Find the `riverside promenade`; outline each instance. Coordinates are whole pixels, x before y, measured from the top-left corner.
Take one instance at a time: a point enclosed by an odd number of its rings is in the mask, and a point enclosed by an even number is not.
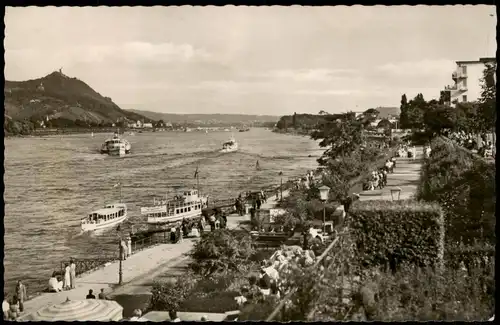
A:
[[[77,278],[76,281],[76,288],[68,291],[64,291],[56,293],[43,293],[25,302],[23,316],[35,312],[41,308],[48,305],[61,304],[69,298],[71,300],[84,300],[90,289],[92,289],[96,298],[102,288],[107,296],[111,297],[120,294],[127,294],[144,293],[150,286],[152,280],[162,273],[180,267],[180,265],[187,263],[188,258],[186,255],[191,249],[198,238],[185,238],[182,243],[170,244],[160,244],[134,253],[124,261],[122,261],[123,279],[123,285],[118,287],[119,271],[119,261],[115,261],[106,265],[101,268]],[[239,227],[241,223],[250,222],[250,214],[242,216],[233,214],[228,217],[227,229],[235,229]],[[277,204],[275,196],[268,198],[267,202],[262,205],[260,209],[267,209],[274,208]],[[287,196],[289,191],[283,191],[283,197]]]
[[[420,177],[420,173],[423,161],[423,147],[416,147],[416,155],[415,159],[411,158],[404,158],[400,157],[396,158],[396,167],[394,168],[394,172],[387,175],[387,185],[382,190],[378,189],[371,191],[364,191],[360,193],[359,201],[380,200],[398,200],[398,195],[397,190],[400,189],[399,200],[406,200],[412,198],[416,192]],[[391,195],[391,190],[393,191],[392,196]]]

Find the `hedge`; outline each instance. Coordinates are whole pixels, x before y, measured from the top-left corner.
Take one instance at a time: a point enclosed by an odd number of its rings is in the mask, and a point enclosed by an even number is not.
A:
[[[421,266],[427,265],[436,266],[442,266],[444,251],[444,220],[442,210],[438,205],[414,201],[356,201],[351,208],[348,223],[354,240],[360,261],[365,266],[390,266],[394,272],[399,264],[406,262]]]
[[[439,203],[445,211],[446,225],[446,241],[470,244],[477,240],[493,244],[495,240],[495,230],[496,220],[495,216],[496,204],[496,194],[495,181],[496,169],[494,163],[489,162],[448,139],[440,137],[433,140],[431,144],[431,154],[422,167],[421,179],[417,193],[417,197],[422,200]]]
[[[193,312],[216,313],[224,313],[230,311],[238,310],[239,307],[234,297],[240,296],[238,292],[224,291],[222,292],[213,292],[207,295],[192,295],[185,300],[179,307],[179,311],[186,312]]]

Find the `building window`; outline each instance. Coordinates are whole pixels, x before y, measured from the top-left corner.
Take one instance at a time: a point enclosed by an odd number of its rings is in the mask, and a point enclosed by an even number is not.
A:
[[[463,95],[462,98],[463,102],[467,102],[467,95]]]
[[[466,87],[467,87],[467,79],[464,79],[463,82],[463,86]]]
[[[465,76],[467,73],[467,66],[463,65],[465,66],[462,66],[462,72]]]

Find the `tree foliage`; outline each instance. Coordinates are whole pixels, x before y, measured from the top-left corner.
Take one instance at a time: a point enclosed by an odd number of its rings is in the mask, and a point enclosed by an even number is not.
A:
[[[188,273],[178,278],[174,281],[156,282],[153,284],[151,301],[149,309],[157,311],[179,311],[179,308],[188,296],[196,283]]]
[[[315,140],[322,140],[319,144],[321,148],[327,148],[323,154],[318,160],[318,162],[321,166],[325,166],[332,160],[349,155],[358,149],[363,143],[363,138],[362,134],[364,121],[356,118],[355,113],[349,112],[350,113],[336,114],[325,116],[325,122],[318,126],[318,130],[311,133],[311,138]]]
[[[191,268],[197,273],[206,276],[210,276],[228,272],[229,271],[240,271],[248,262],[254,251],[252,244],[252,239],[248,233],[243,231],[224,229],[221,229],[205,234],[194,246],[190,254],[192,259]]]

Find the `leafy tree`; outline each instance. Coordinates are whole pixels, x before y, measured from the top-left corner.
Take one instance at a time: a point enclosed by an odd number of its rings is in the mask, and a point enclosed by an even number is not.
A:
[[[422,129],[424,122],[423,120],[424,116],[424,112],[426,111],[428,104],[421,93],[418,93],[415,98],[408,103],[407,117],[408,119],[408,128],[417,129]]]
[[[194,246],[192,250],[189,254],[193,260],[191,267],[195,272],[204,276],[211,276],[230,271],[240,271],[248,262],[254,251],[252,244],[252,239],[247,232],[225,229],[221,229],[205,234]]]
[[[481,82],[482,91],[478,109],[478,118],[480,131],[487,132],[495,130],[496,120],[496,82],[495,78],[496,72],[496,63],[486,65]]]
[[[390,129],[392,128],[392,123],[386,118],[383,119],[378,123],[377,128]]]
[[[322,166],[326,166],[330,161],[343,156],[349,155],[355,151],[363,142],[363,138],[362,133],[364,128],[363,123],[365,122],[356,119],[355,113],[349,112],[351,113],[336,114],[325,116],[325,122],[319,126],[319,130],[312,132],[311,138],[315,140],[321,140],[320,147],[327,148],[323,155],[318,159],[318,163]]]
[[[187,274],[178,278],[174,281],[156,282],[153,284],[151,301],[148,309],[158,311],[178,311],[180,306],[188,297],[196,283],[193,279],[192,275]]]
[[[401,128],[405,129],[409,125],[408,116],[408,103],[406,95],[407,94],[403,94],[402,96],[400,110],[400,122]]]
[[[424,113],[423,119],[423,123],[427,131],[435,135],[441,135],[445,130],[452,129],[456,129],[456,116],[457,116],[455,108],[451,107],[447,105],[441,105],[434,101],[433,103],[429,102],[428,109]]]

